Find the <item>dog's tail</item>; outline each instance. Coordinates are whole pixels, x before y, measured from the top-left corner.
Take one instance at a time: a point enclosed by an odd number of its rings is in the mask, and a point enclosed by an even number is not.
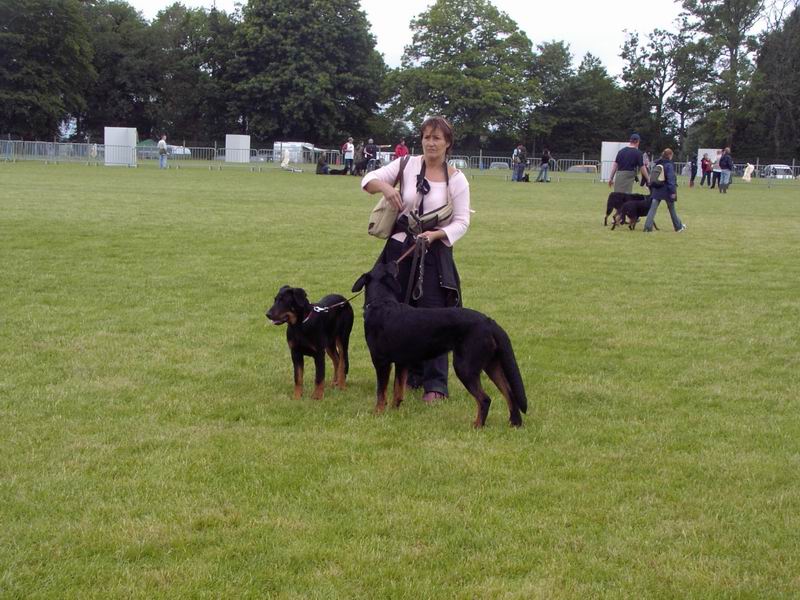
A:
[[[522,413],[527,413],[527,399],[522,379],[511,343],[510,339],[506,332],[495,322],[493,336],[498,348],[498,353],[503,372],[509,384],[513,403]]]

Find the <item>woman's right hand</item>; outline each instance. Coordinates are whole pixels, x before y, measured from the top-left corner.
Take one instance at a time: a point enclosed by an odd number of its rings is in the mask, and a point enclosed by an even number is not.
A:
[[[399,191],[394,187],[388,184],[384,184],[383,194],[385,199],[390,202],[397,208],[398,212],[402,212],[403,208],[403,201]]]

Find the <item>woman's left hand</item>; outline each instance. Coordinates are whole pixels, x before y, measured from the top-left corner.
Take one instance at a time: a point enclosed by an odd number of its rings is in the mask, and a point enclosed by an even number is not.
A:
[[[418,238],[422,238],[426,240],[427,245],[431,245],[435,241],[443,239],[446,235],[444,231],[440,230],[432,230],[430,231],[423,232],[418,235]]]

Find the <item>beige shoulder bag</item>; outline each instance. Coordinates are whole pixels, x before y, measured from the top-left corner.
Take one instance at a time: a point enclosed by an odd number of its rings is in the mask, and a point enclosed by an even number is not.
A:
[[[391,235],[398,217],[399,212],[395,205],[389,201],[383,196],[382,196],[373,209],[370,214],[368,228],[368,233],[373,236],[383,239],[388,239]],[[397,186],[399,181],[399,190],[402,196],[402,188],[403,174],[405,167],[411,157],[407,155],[400,160],[399,171],[396,179],[393,185]]]

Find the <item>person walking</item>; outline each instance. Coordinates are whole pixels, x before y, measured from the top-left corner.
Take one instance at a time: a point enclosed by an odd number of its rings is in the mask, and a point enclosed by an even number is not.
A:
[[[647,181],[649,179],[647,167],[644,166],[643,155],[639,148],[641,138],[638,133],[633,133],[630,137],[628,146],[619,151],[612,165],[611,171],[608,182],[609,187],[613,187],[614,192],[628,193],[632,193],[633,185],[638,172]]]
[[[159,169],[167,169],[167,153],[166,134],[162,134],[161,138],[157,145],[157,149],[159,157]]]
[[[460,282],[453,255],[453,246],[465,235],[470,223],[470,195],[469,184],[463,172],[446,164],[454,143],[454,129],[444,117],[434,116],[425,120],[421,126],[423,155],[397,160],[365,175],[361,183],[362,189],[371,194],[381,194],[399,209],[399,218],[378,259],[379,264],[395,261],[420,238],[427,242],[427,251],[418,272],[411,275],[411,258],[400,261],[398,279],[400,286],[397,298],[403,303],[409,285],[417,285],[418,277],[422,275],[422,296],[417,300],[411,299],[411,305],[428,308],[461,306]],[[411,387],[422,387],[424,391],[423,399],[427,404],[448,397],[448,355],[444,354],[421,363],[421,369],[410,368],[409,383]],[[434,229],[419,233],[415,238],[407,229],[409,215],[415,210],[420,214],[438,209],[447,203],[449,198],[453,202],[452,216],[437,224]],[[402,177],[402,195],[393,185],[399,173],[401,160],[407,160]],[[416,332],[422,336],[427,332]]]
[[[662,165],[664,172],[664,180],[660,183],[650,179],[651,205],[645,222],[644,229],[645,232],[652,232],[655,215],[659,205],[662,200],[666,201],[673,225],[675,231],[679,233],[686,230],[686,226],[681,221],[677,214],[674,205],[677,200],[677,179],[674,165],[672,161],[673,156],[673,152],[670,148],[666,148],[662,153],[661,158],[655,162],[655,165]]]

